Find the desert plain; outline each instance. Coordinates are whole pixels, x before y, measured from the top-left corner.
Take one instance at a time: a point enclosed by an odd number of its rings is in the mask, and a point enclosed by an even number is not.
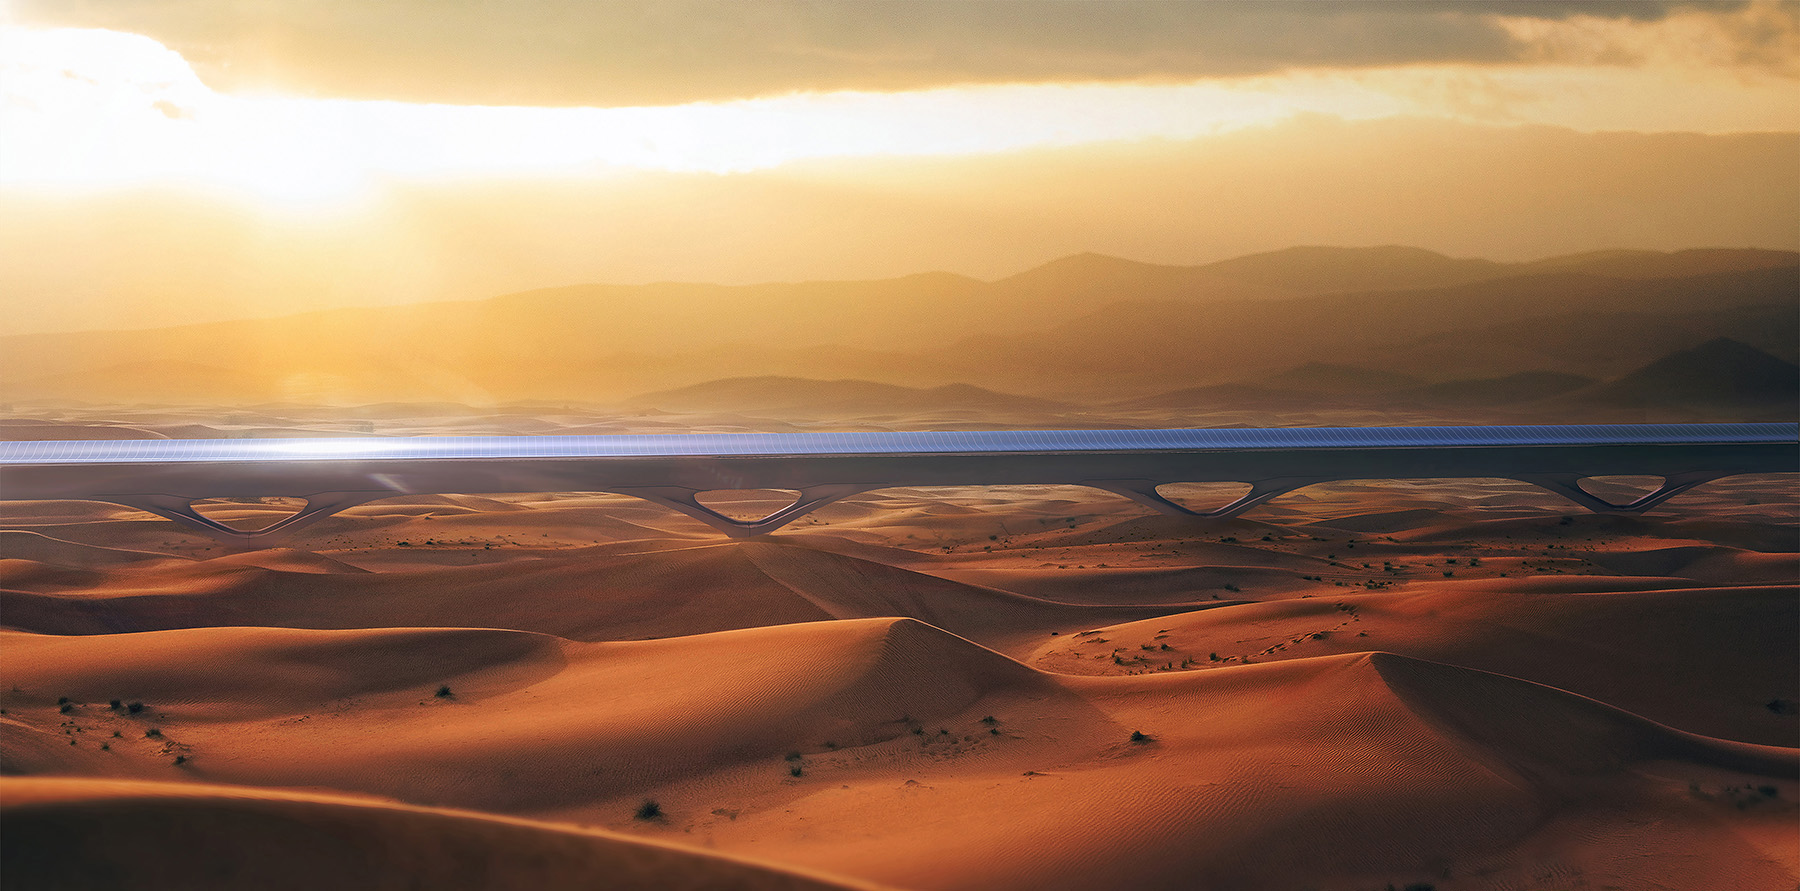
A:
[[[1164,517],[1104,491],[1058,486],[880,490],[829,506],[773,535],[735,542],[683,515],[623,496],[574,493],[398,497],[353,508],[271,545],[228,546],[147,514],[98,502],[8,502],[0,574],[0,741],[8,887],[1212,888],[1334,889],[1792,888],[1800,874],[1800,653],[1794,473],[1710,482],[1643,515],[1593,515],[1554,495],[1510,480],[1366,481],[1311,485],[1228,520]],[[436,416],[267,410],[208,425],[206,410],[87,408],[13,419],[12,439],[175,436],[399,434],[743,429],[741,416],[496,412]],[[253,529],[293,509],[276,499],[208,505],[209,515]],[[784,505],[782,492],[719,493],[719,509],[748,518]],[[1198,484],[1170,494],[1202,506],[1233,493]],[[1620,498],[1634,480],[1600,481]]]

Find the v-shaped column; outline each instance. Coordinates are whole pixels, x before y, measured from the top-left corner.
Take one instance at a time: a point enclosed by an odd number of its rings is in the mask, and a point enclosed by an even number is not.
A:
[[[1218,508],[1207,511],[1196,511],[1172,501],[1158,493],[1159,482],[1145,479],[1104,480],[1088,480],[1079,484],[1117,494],[1168,515],[1220,518],[1232,517],[1268,500],[1294,490],[1327,479],[1310,477],[1282,477],[1251,482],[1251,489],[1238,499]]]
[[[253,530],[234,529],[198,513],[192,506],[198,499],[169,495],[119,495],[95,496],[99,499],[153,513],[231,544],[245,545],[262,542],[279,534],[290,532],[348,508],[395,494],[390,492],[333,492],[313,494],[302,499],[307,503],[301,510],[264,528]]]
[[[760,519],[748,521],[733,519],[700,503],[696,497],[702,490],[679,487],[649,487],[615,488],[606,491],[632,496],[673,509],[692,517],[733,538],[747,538],[769,533],[822,506],[870,490],[868,486],[848,485],[825,485],[800,489],[798,498],[795,502]]]
[[[1559,473],[1520,475],[1514,477],[1570,499],[1593,512],[1608,513],[1642,513],[1675,496],[1707,482],[1722,478],[1728,474],[1702,471],[1667,475],[1661,487],[1627,503],[1621,504],[1605,500],[1582,488],[1578,482],[1591,475],[1572,473]]]

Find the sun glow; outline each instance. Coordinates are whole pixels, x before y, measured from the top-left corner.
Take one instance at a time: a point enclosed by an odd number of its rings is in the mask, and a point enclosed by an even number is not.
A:
[[[83,189],[166,184],[249,194],[265,202],[305,207],[352,201],[382,182],[488,177],[603,177],[638,171],[727,174],[833,157],[964,155],[1122,140],[1198,138],[1315,113],[1356,120],[1408,114],[1505,123],[1548,123],[1581,128],[1654,129],[1684,114],[1711,130],[1742,129],[1755,116],[1800,127],[1788,79],[1775,77],[1758,86],[1726,71],[1717,90],[1689,69],[1673,82],[1660,72],[1617,67],[1598,74],[1555,64],[1512,68],[1425,66],[1355,71],[1303,70],[1265,76],[1170,84],[1023,84],[951,87],[895,93],[831,92],[660,107],[612,108],[487,107],[224,94],[209,89],[179,54],[146,37],[112,31],[0,27],[0,186]],[[1716,101],[1727,90],[1737,90],[1737,105]]]
[[[11,184],[98,186],[171,180],[249,190],[267,197],[300,201],[343,196],[379,178],[594,174],[633,170],[726,173],[763,169],[805,159],[849,156],[965,154],[1148,137],[1187,138],[1275,121],[1306,111],[1365,117],[1406,112],[1406,103],[1349,82],[1282,83],[1257,81],[1159,86],[1013,85],[938,89],[896,94],[839,92],[663,107],[615,108],[485,107],[218,94],[206,88],[180,56],[146,37],[107,31],[65,29],[38,31],[10,28],[0,38],[6,103],[0,125],[11,135],[0,148],[0,178]]]

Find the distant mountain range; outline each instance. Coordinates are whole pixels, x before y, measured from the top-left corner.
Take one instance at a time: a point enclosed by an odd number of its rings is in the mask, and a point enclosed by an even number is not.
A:
[[[1701,406],[1725,408],[1743,406],[1794,406],[1800,402],[1800,367],[1734,340],[1721,338],[1658,359],[1614,381],[1577,394],[1577,398],[1593,402],[1623,406]]]
[[[916,388],[858,380],[817,380],[801,378],[767,376],[724,379],[635,397],[625,403],[631,406],[683,412],[757,412],[825,417],[943,411],[994,413],[1060,412],[1071,407],[1064,403],[993,391],[962,383],[929,388]]]
[[[1091,254],[1070,257],[991,283],[937,272],[880,281],[717,285],[578,286],[519,293],[483,301],[337,310],[288,317],[143,330],[20,335],[0,338],[0,402],[45,401],[224,404],[440,401],[478,404],[535,399],[785,411],[1046,411],[1061,403],[1124,405],[1379,398],[1427,404],[1503,405],[1589,394],[1614,403],[1650,399],[1659,385],[1627,383],[1653,361],[1723,338],[1777,363],[1800,358],[1800,253],[1768,250],[1608,251],[1515,264],[1448,257],[1421,249],[1301,247],[1192,267],[1162,266]],[[1711,346],[1699,359],[1656,374],[1712,379],[1694,363],[1739,361]]]

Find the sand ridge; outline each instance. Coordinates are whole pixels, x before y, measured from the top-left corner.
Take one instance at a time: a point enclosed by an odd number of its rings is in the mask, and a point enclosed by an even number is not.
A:
[[[0,815],[0,839],[11,888],[112,888],[124,883],[147,889],[315,888],[325,886],[363,888],[414,887],[488,889],[499,888],[602,887],[626,889],[737,888],[877,891],[874,885],[614,834],[489,815],[424,808],[343,796],[253,790],[200,784],[4,778],[0,787],[8,806]],[[115,869],[70,876],[70,862],[118,864]]]

